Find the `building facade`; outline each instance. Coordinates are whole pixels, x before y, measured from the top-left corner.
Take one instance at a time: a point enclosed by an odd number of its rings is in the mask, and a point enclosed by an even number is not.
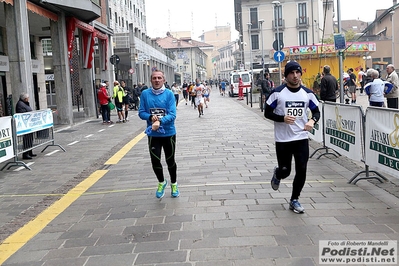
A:
[[[316,44],[321,42],[323,30],[325,36],[330,36],[333,32],[334,0],[329,0],[325,1],[319,0],[307,0],[299,1],[293,0],[277,1],[269,0],[265,1],[249,0],[234,0],[235,10],[235,28],[240,34],[240,49],[243,51],[241,60],[243,64],[252,68],[262,68],[262,60],[267,68],[277,64],[274,60],[269,58],[269,54],[274,50],[273,43],[278,41],[280,48],[275,43],[275,48],[281,49],[285,46],[299,46]]]
[[[161,38],[157,38],[156,41],[158,45],[167,51],[175,60],[175,75],[172,79],[168,79],[168,81],[173,80],[172,82],[177,82],[175,83],[181,84],[184,80],[189,81],[195,81],[196,78],[203,80],[207,79],[206,64],[208,57],[206,50],[212,50],[213,48],[211,45],[197,41],[193,40],[190,38],[177,38],[173,37],[170,33],[167,33],[168,36]]]
[[[207,79],[216,79],[217,77],[215,62],[214,58],[219,55],[218,49],[223,47],[231,42],[232,35],[231,30],[231,24],[226,26],[216,26],[213,30],[205,32],[200,36],[200,41],[208,44],[212,45],[213,49],[208,50],[204,51],[207,53],[208,57],[206,64],[206,75]]]
[[[366,66],[382,70],[382,74],[384,77],[386,73],[385,68],[387,64],[394,64],[397,70],[399,65],[399,61],[397,58],[399,54],[399,28],[395,25],[399,20],[399,14],[398,10],[399,5],[396,0],[393,0],[393,6],[387,9],[376,11],[376,19],[371,23],[363,31],[362,41],[371,41],[376,43],[377,47],[377,51],[372,54],[365,56],[366,62]]]
[[[96,89],[99,83],[105,80],[126,79],[129,85],[141,82],[150,85],[150,74],[153,69],[163,70],[170,81],[174,76],[174,62],[157,43],[146,35],[145,0],[140,0],[0,0],[0,116],[11,115],[22,91],[30,94],[30,102],[34,110],[50,108],[54,110],[54,124],[73,124],[74,108],[81,106],[85,117],[93,117],[98,116]],[[22,49],[12,49],[18,46]]]
[[[26,92],[30,95],[30,103],[34,110],[45,109],[53,106],[55,123],[64,124],[73,124],[73,107],[76,91],[85,101],[84,114],[91,117],[96,115],[94,79],[95,75],[105,79],[109,77],[109,67],[107,57],[110,53],[109,42],[109,37],[113,32],[99,20],[102,10],[107,4],[106,0],[83,0],[78,2],[70,0],[0,0],[0,59],[2,67],[0,69],[0,86],[2,110],[5,111],[0,115],[11,115],[13,111],[21,93]],[[73,86],[73,76],[78,72],[77,87]],[[93,60],[95,47],[101,52],[97,56],[97,61]],[[73,63],[75,55],[77,60]]]
[[[113,37],[113,52],[120,60],[118,64],[114,65],[115,79],[120,80],[122,79],[127,81],[128,86],[132,87],[135,84],[142,83],[150,86],[150,77],[152,70],[157,69],[164,71],[167,80],[172,80],[174,76],[174,60],[169,56],[165,52],[157,43],[156,41],[147,36],[145,0],[109,0],[109,9],[110,25],[115,33]]]
[[[218,51],[219,55],[215,58],[216,65],[217,77],[214,77],[220,80],[229,80],[230,76],[230,74],[233,70],[240,69],[239,63],[240,65],[241,61],[241,53],[240,46],[238,42],[239,41],[233,41],[222,47],[218,49]]]

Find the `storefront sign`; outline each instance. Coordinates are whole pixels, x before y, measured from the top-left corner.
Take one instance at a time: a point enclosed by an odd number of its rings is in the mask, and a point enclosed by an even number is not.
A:
[[[41,61],[37,60],[31,60],[32,69],[32,73],[39,73],[41,68]]]
[[[9,61],[8,56],[0,56],[0,71],[8,72],[9,70]]]

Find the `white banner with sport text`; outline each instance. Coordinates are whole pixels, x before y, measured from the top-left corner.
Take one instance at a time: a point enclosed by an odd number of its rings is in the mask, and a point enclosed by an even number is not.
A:
[[[363,138],[363,112],[360,106],[359,106],[325,102],[324,105],[324,124],[325,128],[324,132],[325,138],[325,146],[330,148],[351,159],[359,161],[363,161],[363,148],[362,144]]]
[[[315,141],[320,143],[323,142],[323,126],[324,128],[323,119],[323,103],[320,102],[318,107],[320,111],[320,117],[319,121],[315,124],[313,129],[308,133],[309,138]],[[311,115],[310,109],[309,112],[308,117],[312,116]]]
[[[1,117],[0,120],[0,163],[10,159],[14,157],[14,152],[12,128],[12,117]]]
[[[370,166],[392,175],[398,178],[399,176],[399,111],[393,109],[370,107],[368,107],[366,111],[365,140],[365,163]]]
[[[51,109],[46,109],[44,110],[34,111],[23,113],[17,113],[13,115],[15,120],[16,128],[16,132],[17,136],[22,135],[49,128],[53,127],[53,117]]]

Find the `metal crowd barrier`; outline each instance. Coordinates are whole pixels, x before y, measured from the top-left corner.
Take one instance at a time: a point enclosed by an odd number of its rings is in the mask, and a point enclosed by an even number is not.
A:
[[[1,156],[2,150],[0,152],[0,163],[12,159],[14,161],[9,162],[2,167],[0,171],[4,170],[5,168],[9,169],[16,166],[22,166],[29,170],[32,170],[25,162],[20,160],[23,154],[39,147],[45,147],[40,151],[43,152],[50,146],[57,146],[65,152],[66,150],[60,145],[55,143],[54,138],[54,131],[53,118],[51,109],[47,109],[45,110],[35,111],[24,113],[20,113],[14,114],[12,118],[11,117],[5,118],[0,120],[0,130],[3,132],[9,132],[9,139],[7,138],[6,142],[0,138],[0,150],[5,146],[7,146],[8,150],[4,150],[5,156]],[[2,143],[11,144],[9,145],[2,145]]]
[[[395,177],[399,177],[399,114],[398,110],[385,108],[372,107],[368,107],[364,113],[362,106],[328,102],[323,102],[321,110],[322,116],[319,127],[317,127],[309,133],[309,138],[322,143],[323,147],[315,151],[310,157],[314,155],[318,150],[326,149],[326,153],[319,155],[318,160],[322,155],[329,154],[328,149],[331,149],[339,155],[343,155],[353,160],[363,162],[366,168],[356,174],[347,182],[355,184],[360,180],[365,179],[376,179],[381,182],[389,180],[376,170],[370,170],[370,166],[376,169],[392,175]]]

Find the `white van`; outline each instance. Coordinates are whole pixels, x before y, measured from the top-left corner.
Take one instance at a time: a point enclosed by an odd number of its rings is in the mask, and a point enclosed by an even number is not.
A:
[[[239,94],[238,93],[239,78],[242,78],[242,80],[244,84],[244,86],[248,86],[248,91],[249,91],[252,81],[252,75],[251,71],[245,70],[235,70],[231,72],[230,73],[230,87],[228,91],[229,91],[229,96],[232,97]],[[246,90],[244,87],[244,95],[246,91]]]

